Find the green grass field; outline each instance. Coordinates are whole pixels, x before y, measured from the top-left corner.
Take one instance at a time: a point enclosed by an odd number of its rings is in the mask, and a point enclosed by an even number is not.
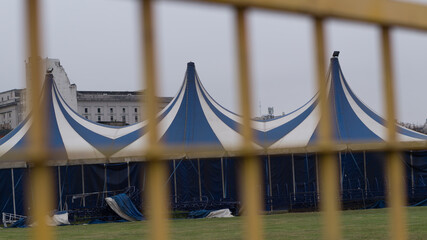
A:
[[[321,226],[320,219],[320,213],[283,213],[285,214],[268,215],[264,216],[264,225],[265,239],[271,240],[274,239],[320,239]],[[226,219],[184,219],[172,220],[170,229],[171,239],[240,239],[242,221],[241,217]],[[58,227],[54,228],[58,239],[117,239],[121,240],[130,239],[147,239],[147,224],[144,220],[143,222],[132,222],[114,223],[90,225],[78,225]],[[377,210],[360,210],[346,211],[342,212],[342,217],[343,239],[389,239],[387,220],[387,209],[379,209]],[[408,207],[408,230],[410,235],[409,239],[414,240],[427,239],[427,207]],[[25,239],[29,234],[29,228],[23,229],[0,229],[0,239]]]

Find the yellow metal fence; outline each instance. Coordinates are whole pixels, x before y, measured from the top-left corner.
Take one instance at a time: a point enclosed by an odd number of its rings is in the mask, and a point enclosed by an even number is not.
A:
[[[323,213],[324,239],[333,240],[341,239],[340,222],[340,209],[336,153],[340,144],[332,142],[330,112],[327,102],[327,90],[324,81],[325,75],[325,52],[324,19],[329,18],[347,19],[375,24],[381,29],[381,38],[385,99],[385,106],[388,131],[388,139],[385,144],[360,144],[360,150],[378,150],[387,152],[388,199],[390,210],[390,235],[392,239],[406,240],[407,236],[405,211],[403,207],[406,201],[404,185],[401,180],[403,175],[403,169],[398,152],[409,147],[425,148],[425,142],[420,145],[398,144],[396,139],[394,91],[392,57],[389,29],[396,26],[423,30],[427,30],[427,7],[416,4],[382,0],[198,0],[198,2],[208,2],[214,4],[224,4],[235,8],[236,47],[238,51],[238,77],[240,101],[243,122],[241,132],[244,137],[239,154],[242,158],[242,200],[246,210],[244,229],[244,239],[263,239],[263,225],[260,215],[262,203],[260,190],[250,186],[256,186],[261,182],[258,158],[251,142],[253,138],[250,125],[251,107],[249,63],[246,11],[251,8],[268,9],[278,11],[305,14],[312,18],[314,23],[315,49],[317,78],[316,82],[320,95],[321,118],[319,140],[314,148],[319,156],[321,209]],[[50,154],[44,140],[46,133],[41,130],[47,128],[45,118],[45,104],[39,104],[40,94],[39,90],[42,82],[40,62],[35,60],[40,56],[42,43],[39,0],[26,0],[27,34],[27,47],[32,67],[27,85],[30,90],[32,109],[38,109],[33,114],[33,125],[30,133],[31,139],[27,154],[33,166],[30,177],[31,186],[39,192],[32,200],[30,213],[39,224],[32,229],[32,238],[45,240],[54,239],[53,230],[47,227],[45,220],[52,202],[53,194],[47,162]],[[167,200],[167,190],[162,186],[166,177],[166,166],[161,159],[161,152],[164,147],[157,141],[158,137],[156,119],[157,109],[156,94],[157,90],[156,61],[153,21],[154,13],[151,0],[140,0],[141,27],[144,62],[143,68],[146,90],[145,102],[149,136],[149,151],[145,154],[148,164],[148,190],[147,199],[151,238],[158,240],[168,239]],[[297,147],[279,150],[285,152],[299,151]]]

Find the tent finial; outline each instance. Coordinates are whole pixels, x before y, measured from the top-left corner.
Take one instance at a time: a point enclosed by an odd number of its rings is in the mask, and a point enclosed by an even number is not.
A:
[[[340,52],[341,51],[334,51],[333,53],[333,57],[337,57],[336,58],[339,56]]]

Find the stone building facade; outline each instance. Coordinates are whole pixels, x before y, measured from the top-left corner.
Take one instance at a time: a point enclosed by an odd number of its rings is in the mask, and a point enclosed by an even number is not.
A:
[[[57,87],[65,102],[75,111],[87,119],[98,123],[113,125],[127,125],[139,122],[144,118],[141,111],[140,100],[144,93],[140,91],[77,91],[76,85],[71,83],[64,69],[58,59],[44,58],[42,65],[44,70],[52,72]],[[4,129],[7,130],[14,129],[27,116],[28,112],[27,94],[25,89],[14,89],[0,93],[0,130]],[[172,97],[159,97],[159,110],[165,107],[171,101]],[[27,61],[26,66],[27,74],[31,66]]]
[[[143,97],[143,92],[137,91],[77,91],[78,113],[87,119],[93,121],[111,125],[124,125],[133,124],[141,121],[144,117],[141,110],[140,101],[141,97]],[[159,111],[165,107],[170,102],[172,98],[168,97],[162,97],[158,99],[159,103]]]
[[[13,129],[22,121],[25,116],[25,90],[21,89],[15,89],[7,91],[0,93],[0,130],[7,129]]]

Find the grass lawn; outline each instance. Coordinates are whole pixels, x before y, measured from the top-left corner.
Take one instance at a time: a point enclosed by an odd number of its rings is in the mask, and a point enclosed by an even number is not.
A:
[[[268,215],[264,216],[264,225],[265,239],[271,240],[274,239],[320,239],[321,226],[320,219],[320,213],[283,213],[285,214]],[[205,240],[214,239],[240,239],[242,221],[241,217],[226,219],[187,219],[171,220],[171,239],[201,239]],[[121,240],[130,239],[147,239],[147,222],[129,222],[88,225],[78,225],[58,227],[54,228],[58,239],[117,239]],[[378,209],[376,210],[363,210],[343,211],[341,219],[344,239],[389,239],[387,221],[387,209]],[[427,239],[427,207],[407,207],[408,221],[409,239],[414,240]],[[29,228],[23,229],[0,229],[0,239],[22,239],[28,237],[29,233]]]

